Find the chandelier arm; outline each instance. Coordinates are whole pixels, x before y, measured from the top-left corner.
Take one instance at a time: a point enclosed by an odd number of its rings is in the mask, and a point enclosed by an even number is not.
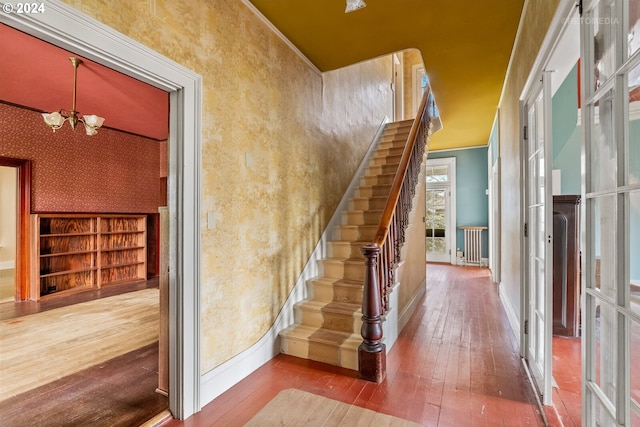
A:
[[[76,107],[77,83],[77,70],[79,65],[84,62],[80,59],[75,57],[70,57],[69,59],[73,66],[74,70],[72,100],[72,111],[67,111],[62,109],[57,112],[51,113],[43,113],[42,115],[45,123],[51,127],[54,131],[61,128],[65,121],[69,121],[70,126],[75,130],[75,128],[78,122],[82,122],[84,124],[87,135],[91,136],[97,134],[97,129],[101,127],[104,120],[104,118],[93,115],[79,117]]]

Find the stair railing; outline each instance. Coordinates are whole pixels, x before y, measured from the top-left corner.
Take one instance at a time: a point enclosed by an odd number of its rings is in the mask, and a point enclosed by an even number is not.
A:
[[[362,322],[361,334],[364,342],[358,348],[359,374],[361,378],[378,383],[382,382],[386,374],[386,349],[382,339],[382,317],[388,310],[388,291],[393,284],[394,268],[400,258],[400,251],[405,239],[405,229],[408,224],[411,206],[423,157],[430,132],[431,122],[431,115],[435,107],[428,87],[421,101],[417,116],[411,128],[392,187],[373,242],[362,247],[361,251],[365,258],[365,274],[362,307]]]

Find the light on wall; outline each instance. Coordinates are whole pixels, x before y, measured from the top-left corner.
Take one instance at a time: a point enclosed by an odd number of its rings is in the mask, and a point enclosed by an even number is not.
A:
[[[346,6],[345,13],[347,13],[355,11],[362,8],[366,7],[366,3],[362,0],[346,0]]]
[[[97,129],[101,127],[105,119],[95,115],[80,115],[76,110],[77,67],[82,63],[82,60],[71,56],[69,59],[72,64],[74,69],[73,92],[72,110],[69,111],[62,109],[58,111],[50,113],[41,113],[46,124],[50,126],[54,132],[62,127],[65,121],[68,121],[74,131],[77,123],[81,122],[84,124],[87,135],[91,136],[97,134]]]

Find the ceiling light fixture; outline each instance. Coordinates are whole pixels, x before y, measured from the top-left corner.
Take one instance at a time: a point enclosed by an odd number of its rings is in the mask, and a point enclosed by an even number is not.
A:
[[[346,6],[345,13],[347,13],[355,11],[362,8],[366,7],[366,3],[362,0],[346,0]]]
[[[58,111],[50,113],[41,113],[46,124],[50,126],[54,132],[62,127],[65,121],[68,121],[74,131],[77,123],[81,122],[84,124],[87,135],[91,136],[97,134],[97,129],[101,127],[105,119],[95,115],[84,115],[80,116],[76,109],[77,68],[83,61],[74,57],[70,57],[69,59],[72,64],[74,69],[73,92],[73,97],[72,110],[69,111],[62,109]]]

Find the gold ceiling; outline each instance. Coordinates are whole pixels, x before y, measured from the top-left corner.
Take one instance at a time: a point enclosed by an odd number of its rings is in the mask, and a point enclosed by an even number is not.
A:
[[[409,48],[418,48],[422,53],[425,65],[442,119],[444,128],[431,138],[430,150],[482,146],[487,144],[500,95],[524,0],[365,0],[367,6],[352,13],[345,13],[346,0],[251,0],[252,4],[270,21],[309,59],[322,71],[328,71]]]

